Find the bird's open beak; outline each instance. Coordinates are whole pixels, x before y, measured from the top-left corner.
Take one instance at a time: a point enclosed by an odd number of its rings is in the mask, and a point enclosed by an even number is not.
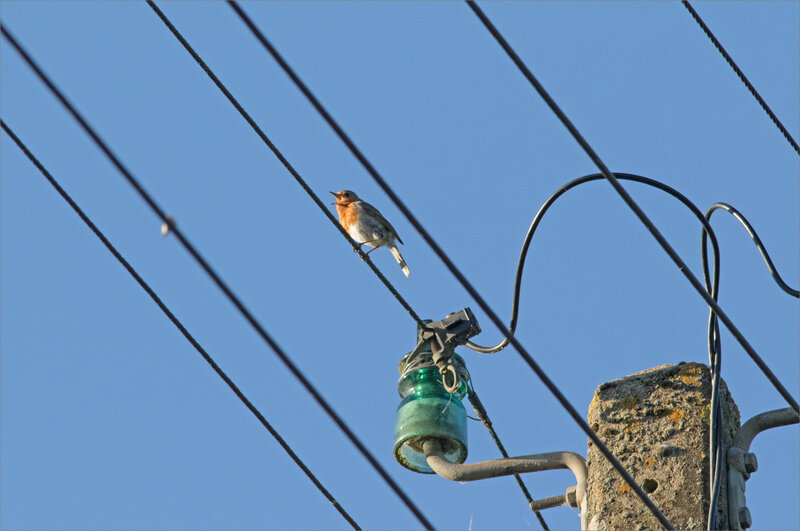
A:
[[[330,204],[334,205],[337,205],[339,200],[339,198],[337,194],[333,192],[328,192],[331,193],[337,200],[337,201],[333,203]]]

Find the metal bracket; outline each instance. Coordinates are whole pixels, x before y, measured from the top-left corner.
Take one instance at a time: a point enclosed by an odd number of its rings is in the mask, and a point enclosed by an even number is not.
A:
[[[577,498],[577,491],[578,485],[567,487],[565,494],[537,500],[532,500],[529,505],[533,511],[539,511],[544,509],[566,505],[575,508],[580,508]]]
[[[729,529],[733,530],[748,529],[752,524],[752,518],[749,510],[746,506],[745,491],[745,483],[752,473],[758,470],[758,464],[755,454],[748,452],[754,437],[765,430],[776,427],[798,423],[799,419],[794,411],[790,408],[783,409],[770,411],[757,415],[746,422],[735,436],[733,443],[727,452]]]
[[[471,309],[467,307],[458,312],[449,314],[442,320],[429,323],[422,333],[421,339],[430,343],[435,363],[438,357],[447,357],[447,350],[452,356],[452,350],[457,346],[465,344],[470,338],[480,333],[481,330]]]
[[[455,392],[459,384],[459,372],[452,360],[455,347],[464,344],[472,337],[479,334],[481,330],[473,313],[469,308],[465,308],[460,311],[449,314],[442,320],[428,323],[426,328],[421,331],[420,338],[420,345],[429,344],[432,354],[432,361],[438,368],[443,377],[443,385],[448,392]],[[451,378],[446,378],[449,373]]]
[[[588,478],[588,469],[584,456],[571,452],[555,452],[522,456],[472,463],[457,464],[449,462],[443,455],[440,443],[436,438],[429,438],[423,442],[423,449],[428,464],[433,471],[440,476],[453,481],[464,482],[531,472],[566,468],[572,471],[577,481],[577,485],[569,487],[565,494],[532,501],[531,508],[536,510],[563,505],[568,505],[579,508],[581,512],[581,530],[587,530],[587,511],[588,505],[586,489]]]

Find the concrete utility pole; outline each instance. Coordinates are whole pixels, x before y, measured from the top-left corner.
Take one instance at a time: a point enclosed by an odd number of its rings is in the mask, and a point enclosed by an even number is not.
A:
[[[657,367],[600,385],[589,407],[588,423],[677,529],[705,529],[709,505],[709,417],[711,386],[709,367],[698,363],[681,363]],[[624,482],[596,447],[589,440],[588,457],[588,529],[658,529],[658,522]],[[740,427],[740,416],[725,383],[721,381],[720,394],[723,419],[722,452],[723,457]],[[727,466],[721,466],[721,491],[719,501],[720,529],[728,529]]]

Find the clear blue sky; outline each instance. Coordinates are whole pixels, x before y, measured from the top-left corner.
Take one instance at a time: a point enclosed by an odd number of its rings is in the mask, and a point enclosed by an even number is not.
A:
[[[347,525],[3,133],[2,146],[2,327],[0,525],[8,529],[338,529]],[[406,471],[392,460],[398,360],[414,346],[415,325],[143,2],[3,2],[1,19],[63,90],[436,526],[445,529],[539,529],[513,478],[462,484]],[[493,307],[508,319],[515,264],[526,229],[542,202],[563,183],[597,170],[463,3],[249,2],[243,6]],[[789,285],[798,286],[798,158],[679,2],[516,2],[485,4],[484,9],[611,169],[656,178],[680,190],[703,209],[718,200],[732,203],[754,224]],[[3,39],[1,114],[364,528],[417,529],[419,524],[176,242],[159,234],[159,221]],[[706,305],[607,182],[594,182],[568,193],[549,211],[534,239],[525,273],[518,337],[581,413],[601,383],[664,363],[706,360]],[[217,2],[163,2],[162,8],[318,194],[351,188],[383,211],[401,235],[411,275],[407,280],[385,249],[370,255],[420,314],[433,319],[471,305],[483,327],[482,345],[500,340],[496,329],[226,5]],[[795,137],[799,136],[799,3],[763,2],[697,2],[696,8]],[[721,305],[794,395],[798,398],[798,303],[775,287],[747,235],[733,218],[720,212],[712,220],[722,248]],[[461,350],[500,436],[513,455],[569,449],[586,455],[586,438],[512,348],[491,357]],[[756,528],[790,529],[798,527],[798,428],[766,432],[753,444],[760,466],[746,487]],[[744,418],[787,405],[729,333],[723,332],[724,376]],[[625,184],[696,274],[700,274],[700,225],[682,205],[657,191]],[[536,498],[562,493],[573,479],[566,470],[527,475],[525,479]],[[494,458],[499,454],[480,424],[470,422],[470,461]],[[577,510],[560,508],[544,511],[551,528],[578,529]]]

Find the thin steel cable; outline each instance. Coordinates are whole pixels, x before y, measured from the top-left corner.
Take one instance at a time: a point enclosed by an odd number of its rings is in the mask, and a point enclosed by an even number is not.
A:
[[[504,458],[509,458],[509,455],[496,432],[485,408],[474,389],[471,379],[469,379],[468,398],[478,418],[489,432],[495,444]],[[533,499],[527,487],[519,474],[513,474],[530,507],[533,503]],[[543,530],[548,531],[549,528],[540,511],[535,509],[535,514]]]
[[[699,15],[692,7],[687,0],[681,2],[727,62],[760,105],[785,138],[798,154],[800,154],[800,147],[761,96],[724,48]]]
[[[257,38],[289,76],[373,178],[401,211],[427,243],[503,334],[507,337],[519,354],[578,425],[618,472],[631,489],[645,504],[662,525],[668,529],[673,529],[671,524],[608,448],[559,389],[527,351],[504,325],[502,321],[435,241],[351,140],[275,49],[235,2],[229,1],[229,4],[245,22]]]
[[[152,0],[147,0],[148,5],[224,95],[278,159],[297,182],[360,256],[417,324],[425,328],[423,321],[404,298],[375,265],[370,258],[353,239],[333,215],[330,211],[275,145],[245,110],[238,101],[190,45],[168,18],[156,5]]]
[[[572,123],[484,13],[472,0],[465,0],[468,5],[530,83],[540,96],[602,173],[628,206],[635,214],[658,242],[695,289],[713,310],[775,388],[800,418],[800,405],[751,345],[684,262],[622,185]]]
[[[27,147],[4,121],[0,120],[2,128],[16,144],[19,148],[88,227],[150,297],[159,308],[196,350],[214,371],[225,383],[279,444],[282,448],[347,522],[356,530],[362,529],[325,487],[262,414],[191,334],[154,291],[106,237]]]
[[[231,302],[295,377],[312,396],[339,428],[420,522],[426,529],[433,529],[432,525],[408,496],[392,478],[385,469],[316,389],[289,357],[202,256],[166,214],[157,204],[76,109],[44,73],[10,33],[2,23],[0,30],[25,61],[87,133],[120,172],[164,223],[168,224],[180,243],[185,248]]]

